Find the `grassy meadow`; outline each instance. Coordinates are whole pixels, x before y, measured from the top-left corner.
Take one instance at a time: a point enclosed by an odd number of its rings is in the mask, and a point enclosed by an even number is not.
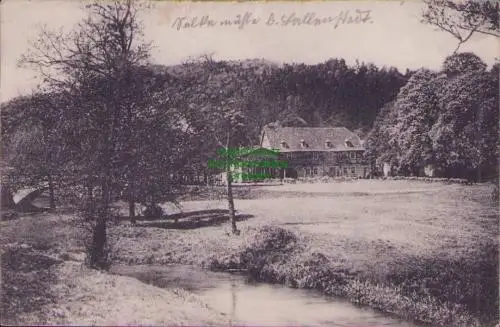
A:
[[[349,182],[322,184],[293,184],[246,187],[236,187],[237,198],[235,202],[239,217],[238,227],[243,231],[241,236],[229,235],[226,212],[227,204],[218,194],[221,189],[202,190],[192,196],[193,200],[182,202],[182,214],[175,206],[164,205],[172,219],[151,222],[142,220],[136,227],[123,225],[116,229],[115,257],[118,261],[133,263],[159,263],[174,262],[200,265],[214,269],[246,269],[263,281],[282,283],[294,287],[316,288],[324,292],[344,296],[356,303],[368,305],[389,313],[440,326],[476,326],[492,324],[497,319],[498,297],[498,253],[497,246],[498,224],[497,205],[491,198],[492,184],[466,185],[399,180],[395,181],[360,180]],[[281,244],[280,236],[291,234],[292,244]],[[269,244],[260,249],[258,244],[266,238]],[[314,271],[315,264],[321,271],[321,276]],[[315,281],[323,279],[323,285],[316,285]],[[251,252],[253,260],[244,259]],[[269,225],[275,230],[265,230]],[[337,273],[333,278],[329,273]]]

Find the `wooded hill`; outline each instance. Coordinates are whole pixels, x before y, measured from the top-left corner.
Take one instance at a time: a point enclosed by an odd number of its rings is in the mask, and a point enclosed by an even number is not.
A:
[[[378,67],[374,64],[358,63],[349,67],[343,59],[331,59],[326,62],[314,65],[298,64],[286,64],[280,65],[264,60],[224,61],[213,62],[218,68],[217,74],[233,75],[239,80],[234,82],[250,88],[250,95],[245,102],[245,113],[255,126],[251,130],[249,137],[253,141],[266,123],[277,122],[287,125],[305,125],[313,127],[330,126],[343,126],[356,131],[364,136],[371,128],[380,109],[388,102],[394,100],[400,88],[404,85],[411,74],[408,70],[404,75],[393,67]],[[158,65],[153,67],[156,71],[168,73],[181,78],[195,74],[203,75],[214,74],[213,69],[210,73],[205,64],[195,61],[182,65],[167,67]],[[195,99],[199,96],[194,92],[185,96]]]

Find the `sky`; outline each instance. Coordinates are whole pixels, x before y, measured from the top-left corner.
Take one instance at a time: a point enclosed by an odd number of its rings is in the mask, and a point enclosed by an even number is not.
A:
[[[209,2],[155,2],[154,8],[141,15],[144,25],[144,39],[153,42],[152,61],[158,64],[169,65],[178,64],[188,59],[205,54],[213,54],[216,59],[234,60],[241,59],[264,59],[278,63],[302,62],[308,64],[320,63],[332,58],[344,58],[348,64],[353,64],[356,60],[373,63],[379,66],[395,66],[401,71],[423,67],[438,70],[444,59],[453,52],[457,44],[455,39],[446,33],[420,22],[420,15],[424,4],[419,1],[352,1],[219,3]],[[39,83],[34,71],[17,67],[18,58],[28,49],[30,40],[36,39],[40,26],[45,25],[50,29],[69,31],[84,17],[82,2],[71,0],[3,0],[0,6],[1,21],[0,102],[6,101],[15,96],[27,93]],[[459,51],[473,51],[490,65],[500,56],[498,38],[479,35],[469,40]],[[299,18],[305,16],[329,19],[334,22],[316,25],[292,25],[291,16]],[[225,19],[235,20],[238,15],[260,20],[242,27],[234,26],[220,26]],[[204,16],[212,20],[214,26],[196,27],[179,27],[178,22],[191,22],[194,16],[199,22]],[[338,16],[356,18],[356,10],[362,11],[361,18],[365,18],[365,22],[335,25]],[[274,25],[268,26],[271,15],[274,20]]]

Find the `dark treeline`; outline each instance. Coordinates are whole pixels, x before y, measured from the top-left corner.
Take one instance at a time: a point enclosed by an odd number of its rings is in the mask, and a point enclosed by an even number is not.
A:
[[[358,63],[349,67],[343,59],[331,59],[326,62],[314,65],[298,64],[285,64],[280,66],[263,60],[249,60],[234,62],[218,61],[219,74],[231,74],[251,88],[252,97],[245,100],[245,112],[254,120],[253,127],[248,130],[248,138],[256,143],[261,129],[267,123],[275,122],[288,126],[308,126],[312,127],[331,126],[344,126],[357,132],[363,136],[370,130],[380,109],[395,98],[399,90],[406,82],[411,74],[408,70],[403,74],[393,67],[379,67],[370,63]],[[156,69],[184,76],[190,73],[208,74],[202,63],[192,62],[184,65],[166,68],[156,65]],[[187,94],[188,97],[195,98],[197,94]]]

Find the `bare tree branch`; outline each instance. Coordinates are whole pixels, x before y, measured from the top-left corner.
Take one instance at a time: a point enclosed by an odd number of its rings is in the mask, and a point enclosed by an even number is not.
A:
[[[449,0],[424,0],[426,7],[422,13],[422,21],[423,23],[435,26],[451,35],[459,41],[454,53],[475,34],[480,34],[500,37],[499,16],[499,4],[495,1],[485,1],[471,0],[460,2]]]

